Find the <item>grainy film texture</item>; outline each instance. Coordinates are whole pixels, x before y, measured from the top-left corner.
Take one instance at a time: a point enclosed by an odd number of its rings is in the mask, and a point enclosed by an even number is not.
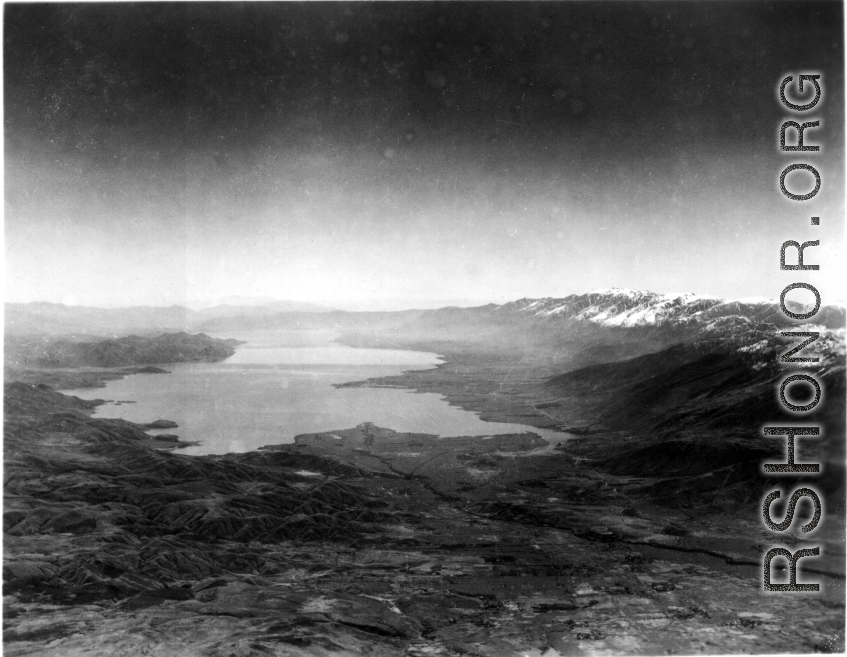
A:
[[[3,6],[5,179],[4,487],[4,652],[21,656],[546,656],[844,652],[845,476],[844,60],[843,5],[838,2],[526,2],[8,3]]]

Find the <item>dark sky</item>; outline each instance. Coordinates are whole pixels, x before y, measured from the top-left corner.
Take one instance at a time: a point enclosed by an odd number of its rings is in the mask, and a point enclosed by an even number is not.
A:
[[[527,296],[556,296],[609,286],[736,296],[776,296],[789,281],[778,269],[779,244],[787,239],[824,241],[817,260],[831,265],[814,277],[832,276],[843,242],[843,54],[841,2],[730,2],[483,2],[475,3],[220,3],[5,5],[5,188],[7,296],[13,300],[62,300],[90,305],[168,304],[240,294],[323,302],[340,307],[380,308],[500,301]],[[780,106],[775,89],[785,74],[822,73],[824,97],[817,110],[799,115]],[[822,192],[809,203],[789,202],[777,190],[778,173],[789,163],[806,161],[818,166],[824,177]],[[821,119],[822,128],[807,131],[807,143],[824,145],[821,154],[785,154],[776,148],[780,122]],[[820,228],[809,228],[810,214],[822,216]]]

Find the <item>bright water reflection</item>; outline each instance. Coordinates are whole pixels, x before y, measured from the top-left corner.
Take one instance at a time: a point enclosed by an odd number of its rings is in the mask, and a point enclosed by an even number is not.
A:
[[[351,348],[331,341],[335,336],[331,331],[255,331],[247,333],[230,333],[214,337],[233,337],[246,341],[230,359],[216,363],[165,364],[171,375],[135,375],[107,383],[105,388],[65,391],[86,399],[129,400],[137,402],[128,404],[109,403],[98,407],[94,417],[115,417],[137,422],[149,422],[160,418],[176,421],[180,428],[159,432],[178,434],[181,439],[202,442],[199,446],[180,450],[189,455],[248,451],[264,445],[292,442],[297,434],[346,429],[366,421],[395,430],[448,436],[463,435],[485,435],[531,431],[557,442],[564,434],[513,424],[483,422],[476,414],[449,405],[441,395],[383,388],[334,388],[334,384],[396,374],[412,369],[427,369],[441,362],[435,354],[404,350]]]

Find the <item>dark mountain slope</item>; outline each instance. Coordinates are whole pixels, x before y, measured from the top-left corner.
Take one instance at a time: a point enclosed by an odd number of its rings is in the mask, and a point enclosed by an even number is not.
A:
[[[5,343],[6,349],[6,365],[13,368],[119,367],[159,363],[214,361],[222,360],[234,354],[239,341],[216,339],[203,334],[180,333],[163,334],[153,338],[132,336],[109,340],[91,341],[77,341],[43,338],[7,338]]]
[[[703,355],[701,345],[679,345],[663,351],[620,362],[588,367],[549,379],[547,389],[570,404],[584,405],[584,414],[595,416],[594,430],[610,431],[610,439],[590,441],[591,458],[611,474],[663,478],[665,482],[651,483],[650,494],[671,503],[701,503],[733,493],[738,502],[760,496],[763,486],[774,486],[774,480],[763,476],[760,463],[785,461],[785,438],[764,437],[761,430],[764,425],[821,425],[826,428],[820,439],[797,438],[797,462],[821,462],[826,473],[817,483],[834,505],[843,501],[845,389],[844,359],[836,356],[814,372],[825,391],[824,401],[812,412],[800,418],[784,412],[776,396],[779,383],[789,372],[772,360],[763,363],[757,356],[713,346]],[[780,477],[779,484],[788,485],[798,477]]]
[[[762,487],[774,484],[761,474],[761,462],[783,458],[785,439],[766,437],[760,432],[764,423],[821,422],[827,429],[821,440],[799,439],[800,458],[822,462],[832,475],[825,477],[828,499],[843,508],[842,473],[844,413],[844,309],[839,306],[823,307],[811,325],[788,321],[775,302],[764,300],[729,301],[692,295],[669,295],[623,290],[607,290],[559,299],[522,300],[508,304],[467,309],[451,308],[429,311],[409,322],[378,334],[347,335],[344,339],[356,344],[413,348],[441,353],[447,362],[435,369],[346,385],[402,386],[445,395],[448,400],[493,421],[520,422],[550,429],[563,429],[582,436],[560,448],[611,474],[641,479],[644,495],[664,505],[719,505],[760,499]],[[777,397],[778,382],[793,370],[778,364],[778,356],[797,340],[781,336],[781,330],[818,331],[821,338],[803,354],[816,353],[822,358],[814,372],[824,382],[825,400],[816,413],[799,419],[783,412]]]

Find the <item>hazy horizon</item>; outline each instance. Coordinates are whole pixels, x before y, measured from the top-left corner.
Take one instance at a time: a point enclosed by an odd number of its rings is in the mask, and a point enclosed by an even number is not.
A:
[[[842,6],[837,2],[767,3],[326,3],[4,5],[6,299],[106,307],[186,305],[232,295],[270,297],[357,311],[487,304],[529,297],[560,297],[606,287],[689,292],[725,298],[776,297],[788,283],[807,280],[819,287],[825,304],[843,299],[843,79]],[[809,118],[823,121],[805,137],[823,150],[809,156],[825,178],[817,198],[799,205],[778,192],[778,173],[798,157],[778,151],[778,128],[790,115],[775,95],[781,77],[808,69],[823,73],[824,97]],[[820,272],[779,272],[779,244],[789,239],[822,241],[806,255]],[[822,217],[818,228],[807,225],[811,214]]]
[[[334,311],[351,312],[388,312],[408,310],[427,310],[454,307],[472,308],[493,304],[499,305],[525,298],[533,299],[552,298],[548,295],[544,297],[519,297],[485,301],[463,300],[434,300],[417,304],[403,300],[384,300],[382,305],[347,304],[335,306],[299,301],[293,302],[317,307],[314,311],[308,309],[298,310],[280,310],[280,312],[328,312]],[[125,304],[92,306],[85,304],[54,302],[41,300],[25,301],[12,301],[7,299],[5,303],[34,304],[42,303],[62,305],[66,307],[112,309],[123,309],[144,307],[155,308],[163,308],[182,307],[194,311],[206,310],[221,306],[240,306],[246,308],[292,302],[284,299],[271,299],[264,303],[230,303],[198,302],[186,304],[171,304],[165,305],[129,303]],[[764,300],[776,303],[779,297],[761,297],[757,296],[739,297],[721,297],[717,295],[701,294],[692,291],[682,292],[678,291],[634,290],[640,292],[650,292],[671,297],[690,294],[706,298],[721,298],[727,301],[740,301],[755,302]],[[843,306],[847,304],[844,298],[833,298],[822,302],[822,306]],[[607,291],[609,287],[574,293],[576,295]],[[626,288],[615,288],[626,292]]]

